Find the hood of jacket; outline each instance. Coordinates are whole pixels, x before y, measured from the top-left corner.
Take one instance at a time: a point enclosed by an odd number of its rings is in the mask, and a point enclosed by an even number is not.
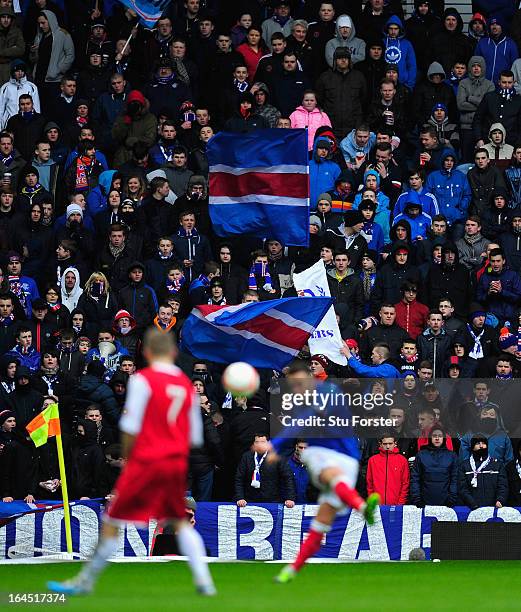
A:
[[[473,55],[470,59],[467,65],[467,75],[470,79],[474,81],[478,81],[485,78],[486,66],[485,59],[481,56]],[[474,64],[478,64],[481,67],[482,73],[480,77],[476,78],[471,75],[471,69]]]
[[[365,186],[365,184],[367,177],[371,176],[375,176],[376,177],[377,187],[379,190],[380,186],[380,175],[376,170],[370,169],[365,172],[363,182]]]
[[[327,271],[327,274],[336,280],[336,268],[333,267]],[[343,280],[355,274],[355,270],[351,268],[347,268],[347,273]]]
[[[346,14],[342,14],[337,18],[336,23],[335,36],[338,41],[342,43],[351,42],[355,38],[356,34],[356,29],[354,24],[350,16]],[[347,39],[344,39],[341,34],[339,28],[342,27],[346,27],[346,26],[351,28],[351,31]]]
[[[201,175],[194,174],[189,178],[186,193],[190,194],[191,189],[194,185],[199,184],[203,184],[203,192],[202,197],[199,201],[203,200],[208,197],[208,183],[205,177]]]
[[[444,261],[444,257],[445,253],[450,252],[454,253],[455,257],[453,266],[456,267],[459,263],[459,253],[457,248],[455,244],[451,241],[447,240],[442,245],[441,256],[442,266],[445,266]],[[435,244],[439,244],[434,241],[433,244],[433,249]]]
[[[49,23],[50,30],[53,34],[54,33],[61,28],[60,27],[56,16],[55,13],[49,10],[43,10],[42,12],[44,13]]]
[[[404,208],[404,212],[407,210],[408,206],[412,205],[416,206],[420,208],[420,215],[423,211],[423,205],[420,197],[418,193],[413,190],[407,191],[407,196]]]
[[[451,35],[461,34],[463,32],[464,24],[461,15],[458,10],[452,7],[449,7],[444,11],[442,21],[444,30],[447,34],[449,31],[445,28],[444,24],[446,17],[451,16],[455,17],[457,20],[457,24],[456,29],[452,32],[450,32]]]
[[[500,209],[505,215],[512,211],[508,206],[510,199],[509,193],[505,188],[501,187],[495,187],[491,192],[489,198],[489,206],[491,210],[495,210],[495,197],[499,196],[503,196],[506,202],[506,206],[502,209]]]
[[[106,170],[101,173],[99,177],[98,182],[102,195],[108,196],[114,175],[118,172],[115,170]]]
[[[62,282],[61,293],[62,299],[62,303],[65,303],[65,300],[72,301],[79,297],[83,292],[80,286],[80,276],[79,272],[76,268],[71,266],[65,269],[62,276],[63,281]],[[67,294],[65,290],[65,275],[70,272],[75,276],[76,281],[73,289],[71,293]]]
[[[491,141],[491,135],[493,131],[497,130],[501,131],[501,132],[503,136],[503,140],[502,144],[505,144],[506,140],[506,130],[503,125],[502,123],[498,122],[492,124],[489,130],[488,135],[488,137]]]
[[[429,65],[427,73],[427,77],[429,81],[431,81],[431,77],[435,74],[441,74],[443,75],[443,79],[446,79],[446,74],[444,69],[442,65],[438,62],[434,61]]]
[[[407,240],[406,244],[410,249],[410,244],[407,244],[411,242],[411,235],[412,235],[410,223],[407,220],[403,219],[395,223],[391,228],[389,233],[390,239],[392,243],[396,243],[397,240],[396,231],[398,227],[404,227],[407,233]]]
[[[396,15],[392,15],[387,21],[384,26],[383,31],[384,36],[388,37],[388,29],[389,25],[396,25],[400,28],[400,32],[398,38],[399,39],[404,38],[404,27],[402,22],[400,18]]]

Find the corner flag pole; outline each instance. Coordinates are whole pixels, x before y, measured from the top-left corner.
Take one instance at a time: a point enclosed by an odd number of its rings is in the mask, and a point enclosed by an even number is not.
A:
[[[66,475],[61,434],[61,427],[59,413],[59,408],[57,403],[52,403],[45,408],[42,412],[37,415],[27,424],[26,428],[36,447],[40,447],[48,442],[49,437],[56,437],[60,477],[64,511],[66,541],[67,553],[73,554],[70,513],[70,509],[67,488]]]
[[[67,553],[73,554],[70,512],[70,507],[69,502],[64,459],[61,433],[56,435],[56,441],[58,456],[59,467],[63,502],[65,525],[65,530]]]

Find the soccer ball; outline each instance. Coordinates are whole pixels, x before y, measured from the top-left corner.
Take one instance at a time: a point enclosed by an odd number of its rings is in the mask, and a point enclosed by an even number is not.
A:
[[[223,387],[234,396],[250,397],[258,390],[260,383],[259,375],[255,368],[245,362],[236,362],[229,365],[225,370],[223,374],[222,381]]]

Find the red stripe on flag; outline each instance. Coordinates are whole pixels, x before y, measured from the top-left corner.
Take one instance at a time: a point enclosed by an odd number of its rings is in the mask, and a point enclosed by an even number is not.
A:
[[[254,333],[258,333],[268,340],[273,342],[299,351],[307,341],[310,335],[309,333],[298,328],[290,326],[285,323],[266,314],[262,314],[249,321],[232,326],[236,329],[248,331]]]
[[[238,197],[250,194],[273,195],[282,197],[308,198],[308,175],[291,173],[287,174],[253,172],[240,175],[235,175],[222,172],[210,173],[209,189],[212,196]]]

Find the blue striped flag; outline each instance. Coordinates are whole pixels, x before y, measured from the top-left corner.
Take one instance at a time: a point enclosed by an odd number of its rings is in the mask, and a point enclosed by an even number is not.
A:
[[[281,370],[297,355],[321,321],[333,302],[332,298],[322,297],[312,297],[305,299],[294,297],[260,302],[247,303],[230,306],[221,306],[201,305],[195,307],[183,325],[181,348],[198,358],[221,363],[231,363],[237,361],[244,361],[256,367]]]
[[[155,28],[156,23],[172,0],[119,0],[123,5],[137,13],[140,24],[147,28]]]
[[[209,210],[215,232],[220,236],[239,234],[248,234],[261,238],[277,238],[283,245],[304,246],[309,245],[309,191],[307,134],[305,130],[278,129],[264,129],[246,133],[221,132],[209,140],[207,152],[209,164]]]

